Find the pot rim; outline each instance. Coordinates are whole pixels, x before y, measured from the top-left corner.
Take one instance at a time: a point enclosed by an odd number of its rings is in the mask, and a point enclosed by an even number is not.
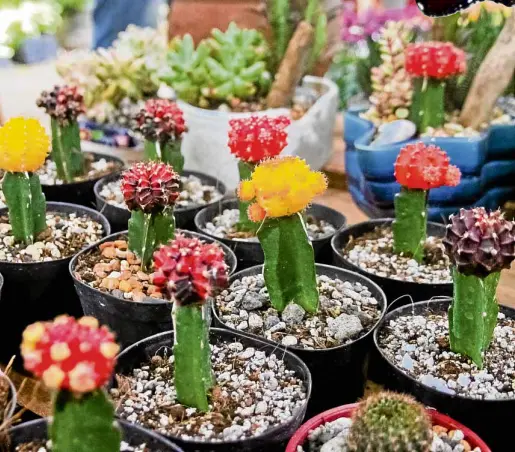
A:
[[[340,236],[345,232],[366,223],[376,224],[379,226],[388,224],[393,222],[396,218],[374,218],[347,226],[335,232],[331,240],[331,247],[333,252],[341,259],[345,261],[348,265],[352,267],[353,271],[366,273],[369,277],[378,279],[381,283],[394,281],[400,284],[423,286],[440,286],[438,287],[452,286],[452,281],[447,283],[432,283],[408,281],[387,277],[379,276],[364,269],[353,263],[342,254],[341,250],[335,245]],[[446,226],[435,222],[427,222],[427,225],[439,227],[444,227]]]
[[[285,346],[277,342],[268,339],[262,336],[248,332],[242,332],[228,326],[219,317],[215,299],[213,299],[212,308],[213,314],[217,321],[221,323],[224,328],[232,332],[236,332],[262,341],[276,346],[283,349],[304,353],[328,353],[348,347],[360,341],[369,337],[377,329],[387,312],[387,299],[385,293],[375,282],[368,280],[367,285],[372,286],[381,294],[382,300],[378,300],[379,303],[382,303],[380,316],[374,325],[362,336],[348,343],[325,349],[305,349],[298,346]],[[329,265],[316,263],[316,269],[323,268],[334,269],[341,272],[355,276],[362,282],[362,279],[369,279],[358,273],[338,267]],[[259,268],[265,268],[263,264],[241,270],[230,277],[229,284],[240,278],[240,273],[246,273]]]
[[[303,369],[306,377],[303,381],[306,387],[306,396],[303,404],[298,410],[294,411],[294,415],[308,405],[312,391],[312,377],[309,369],[302,359],[293,353],[285,349],[281,349],[283,359],[287,355]],[[266,430],[262,434],[254,436],[237,441],[225,441],[221,442],[207,441],[202,442],[203,445],[220,445],[235,446],[249,440],[253,440],[258,439],[266,435],[272,435],[283,427],[285,424],[284,422]],[[211,337],[211,332],[229,334],[247,340],[253,341],[257,343],[256,345],[270,347],[271,344],[258,338],[248,336],[240,332],[227,329],[210,327],[209,332]],[[158,333],[138,341],[121,351],[117,357],[118,362],[119,357],[136,348],[141,344],[152,339],[156,339],[168,335],[174,335],[174,330]],[[177,438],[182,442],[193,445],[201,442],[194,440],[187,438]],[[159,434],[172,439],[177,437]],[[296,416],[292,416],[291,420]],[[173,348],[171,343],[170,348]]]
[[[13,382],[12,381],[6,373],[0,369],[0,379],[2,379],[6,380],[9,387],[11,397],[10,400],[11,405],[9,409],[5,414],[5,416],[4,421],[10,419],[13,415],[16,408],[17,402],[17,392]]]
[[[334,408],[321,413],[310,419],[301,426],[294,434],[288,443],[285,452],[297,452],[297,447],[303,445],[307,438],[309,433],[316,428],[326,423],[331,422],[343,417],[350,418],[360,403],[353,403]],[[461,430],[464,434],[466,440],[474,443],[471,447],[480,447],[481,452],[493,452],[477,434],[467,427],[450,417],[445,415],[430,407],[425,407],[426,412],[431,418],[432,424],[454,429]]]
[[[109,222],[105,216],[100,212],[94,209],[77,204],[62,202],[47,201],[46,204],[46,213],[53,211],[48,208],[53,206],[56,207],[65,206],[72,207],[84,210],[86,214],[94,214],[89,216],[92,220],[94,215],[99,215],[106,223],[101,225],[104,229],[103,237],[98,241],[79,251],[74,255],[49,261],[31,262],[11,262],[0,260],[0,267],[15,266],[27,266],[25,267],[44,264],[62,263],[73,258],[86,249],[97,244],[111,234],[111,227]],[[8,207],[0,208],[0,215],[8,212]]]
[[[145,306],[151,306],[173,304],[172,301],[157,299],[159,301],[153,302],[149,302],[145,301],[137,302],[131,299],[123,299],[112,295],[111,293],[103,292],[96,288],[92,287],[75,277],[74,272],[79,257],[84,254],[99,246],[101,242],[112,240],[116,237],[122,235],[128,235],[128,230],[125,230],[111,234],[102,238],[102,240],[85,248],[72,257],[68,266],[69,272],[75,284],[80,284],[86,288],[100,293],[108,299],[108,300],[116,302],[127,302]],[[202,235],[200,232],[177,229],[175,230],[178,231],[195,234]],[[233,274],[237,267],[237,259],[235,259],[236,264],[232,270]],[[227,245],[222,243],[224,252]],[[221,242],[217,240],[219,245]]]
[[[216,189],[222,194],[222,197],[207,204],[203,205],[195,205],[182,208],[174,207],[174,211],[179,213],[192,211],[200,208],[201,210],[212,205],[217,202],[223,201],[227,193],[227,188],[225,184],[217,178],[201,172],[187,170],[183,170],[183,175],[192,175],[202,180],[206,176],[217,181]],[[100,195],[101,188],[109,182],[115,181],[107,179],[120,178],[122,170],[105,175],[95,182],[93,189],[95,197],[112,208],[130,214],[130,210],[128,208],[124,208],[108,203],[107,200]]]
[[[432,305],[447,303],[451,303],[453,297],[441,297],[438,299],[421,301],[408,305],[400,306],[385,313],[374,332],[373,338],[375,347],[381,356],[382,359],[396,372],[400,373],[403,377],[408,379],[417,386],[421,386],[424,390],[437,395],[454,399],[458,399],[485,404],[496,404],[510,402],[515,402],[515,398],[501,399],[481,399],[469,397],[458,394],[447,394],[424,384],[402,370],[388,359],[379,344],[379,336],[380,332],[386,323],[403,308],[405,309],[411,306],[414,309],[419,306],[425,305],[427,310]],[[515,318],[515,308],[508,306],[499,303],[500,309],[510,311],[511,317]]]
[[[68,187],[71,189],[75,186],[86,183],[94,182],[105,177],[122,171],[125,166],[125,162],[121,158],[108,154],[90,151],[84,151],[85,154],[92,154],[99,158],[96,160],[100,160],[102,158],[120,163],[122,164],[119,169],[114,169],[111,173],[105,174],[99,177],[93,177],[93,178],[80,181],[75,181],[67,183],[57,184],[40,184],[44,187]]]

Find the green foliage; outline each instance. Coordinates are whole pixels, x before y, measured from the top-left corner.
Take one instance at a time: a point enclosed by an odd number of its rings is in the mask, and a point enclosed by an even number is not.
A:
[[[2,187],[9,213],[9,220],[15,240],[23,242],[27,245],[32,244],[39,233],[46,229],[46,204],[45,199],[38,176],[31,173],[15,173],[7,172],[4,177]]]
[[[147,140],[145,140],[144,147],[144,159],[151,161],[158,161],[166,163],[172,166],[175,172],[182,174],[184,166],[184,157],[181,152],[181,140],[175,141],[170,141],[163,143]]]
[[[338,85],[339,90],[340,104],[339,109],[343,110],[347,109],[349,99],[363,91],[358,82],[357,66],[359,59],[348,47],[346,47],[335,55],[333,62],[327,74],[330,79]]]
[[[296,214],[288,217],[265,219],[258,231],[258,237],[265,256],[264,271],[264,278],[272,306],[281,313],[290,302],[298,304],[308,312],[314,313],[318,310],[319,298],[316,277],[316,272],[313,248],[307,234],[301,214]]]
[[[258,228],[259,224],[251,221],[248,216],[248,208],[251,203],[239,200],[239,221],[237,227],[238,231],[245,232],[256,232]],[[252,173],[254,169],[254,165],[247,163],[243,161],[239,160],[238,164],[240,179],[242,181],[251,179]]]
[[[62,126],[53,118],[51,119],[52,139],[52,148],[51,157],[56,166],[58,178],[66,182],[72,182],[76,177],[84,174],[86,172],[84,155],[81,151],[80,142],[80,130],[77,122],[75,121],[66,126]]]
[[[413,83],[414,89],[411,107],[410,108],[410,120],[416,124],[418,133],[424,133],[428,127],[436,128],[442,126],[445,121],[445,94],[446,82],[442,80],[427,78],[414,78]]]

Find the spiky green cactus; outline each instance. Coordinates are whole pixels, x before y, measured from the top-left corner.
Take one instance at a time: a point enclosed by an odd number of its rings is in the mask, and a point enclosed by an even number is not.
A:
[[[365,452],[372,451],[391,452],[395,451],[410,452],[429,452],[432,440],[431,424],[423,406],[418,403],[411,397],[404,395],[387,392],[383,392],[370,396],[361,402],[352,417],[352,423],[347,440],[347,447],[349,452]]]
[[[248,214],[248,209],[251,202],[239,201],[239,219],[237,227],[240,232],[256,232],[258,225],[250,220]],[[239,173],[240,177],[240,181],[246,180],[250,178],[254,169],[254,165],[250,163],[240,160],[238,163]]]

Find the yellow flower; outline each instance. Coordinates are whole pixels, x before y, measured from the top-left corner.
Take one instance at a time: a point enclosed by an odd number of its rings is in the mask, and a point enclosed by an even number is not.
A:
[[[50,140],[43,127],[36,119],[28,119],[21,117],[13,118],[6,122],[4,126],[0,128],[0,169],[11,172],[33,172],[40,168],[44,162],[50,148]]]
[[[324,175],[319,172],[312,171],[305,161],[297,157],[280,157],[265,161],[256,167],[249,181],[244,181],[240,184],[238,195],[242,201],[250,201],[255,199],[255,203],[249,206],[249,216],[252,221],[261,221],[266,216],[272,218],[292,215],[305,209],[312,201],[314,197],[323,193],[327,187],[327,181]]]
[[[502,13],[507,19],[511,14],[511,8],[491,1],[485,1],[473,5],[465,10],[465,12],[467,15],[467,19],[471,22],[475,22],[479,19],[482,9],[490,13]]]

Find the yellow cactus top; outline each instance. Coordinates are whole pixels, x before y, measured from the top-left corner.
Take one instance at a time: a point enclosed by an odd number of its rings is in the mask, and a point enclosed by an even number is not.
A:
[[[40,168],[49,152],[50,146],[50,140],[43,127],[37,119],[18,117],[13,118],[6,122],[4,126],[0,128],[0,169],[10,172],[33,172]]]
[[[465,10],[466,18],[471,22],[475,22],[479,19],[480,15],[482,9],[490,13],[502,13],[503,16],[507,18],[511,15],[511,8],[491,1],[485,1],[473,5]]]
[[[262,221],[265,217],[274,218],[292,215],[305,209],[312,201],[314,197],[323,193],[327,187],[326,177],[320,172],[312,171],[305,161],[297,157],[278,157],[259,164],[255,169],[250,180],[241,182],[238,191],[239,198],[243,201],[256,201],[249,206],[248,214],[250,219],[255,222]]]

